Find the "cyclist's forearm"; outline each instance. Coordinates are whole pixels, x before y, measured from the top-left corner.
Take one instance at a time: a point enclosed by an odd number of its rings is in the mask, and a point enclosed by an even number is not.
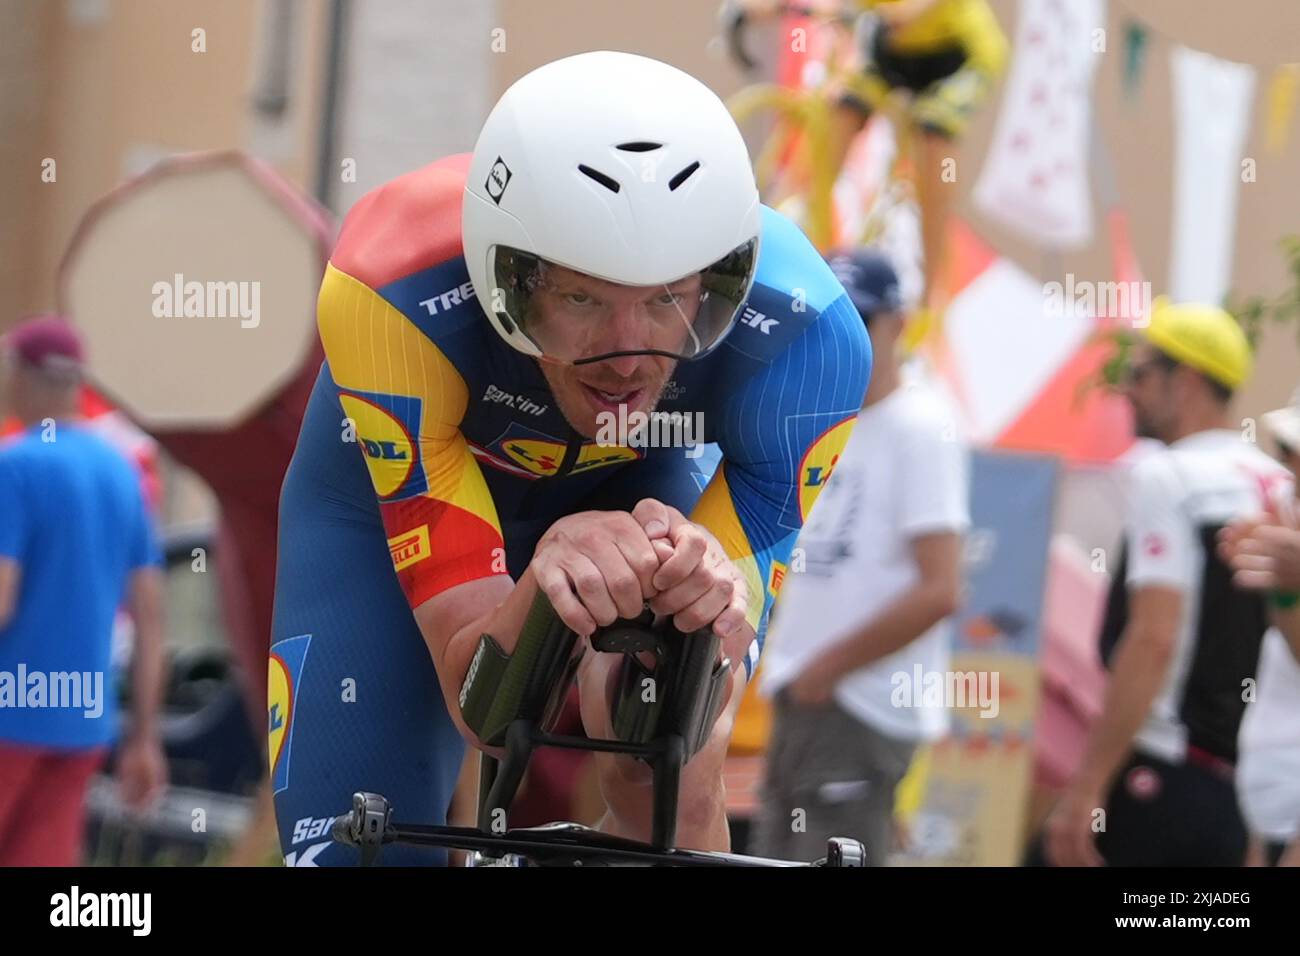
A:
[[[527,570],[516,584],[503,576],[472,582],[457,589],[458,593],[435,599],[416,609],[416,618],[432,655],[442,691],[452,718],[464,737],[475,746],[479,745],[474,735],[462,721],[458,702],[461,688],[482,635],[489,634],[509,653],[513,651],[521,629],[538,589],[531,570]]]

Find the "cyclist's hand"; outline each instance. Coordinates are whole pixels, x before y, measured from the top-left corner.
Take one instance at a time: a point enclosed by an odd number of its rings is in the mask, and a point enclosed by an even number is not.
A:
[[[606,626],[621,618],[634,618],[641,613],[644,601],[657,593],[650,582],[660,566],[660,559],[640,523],[626,512],[587,511],[561,518],[552,525],[537,545],[530,567],[538,584],[563,622],[583,637],[590,636],[598,626]]]
[[[1096,810],[1104,806],[1099,795],[1070,790],[1061,799],[1049,817],[1046,826],[1045,855],[1053,866],[1102,866],[1105,862],[1096,848],[1093,826]]]
[[[671,615],[678,630],[689,632],[712,625],[713,630],[724,643],[725,653],[734,660],[741,660],[754,635],[746,620],[749,596],[744,578],[714,536],[702,526],[688,520],[677,510],[652,499],[645,499],[635,507],[633,514],[655,544],[656,550],[664,557],[663,542],[669,543],[672,550],[653,577],[651,584],[657,593],[650,601],[651,608],[658,614]]]

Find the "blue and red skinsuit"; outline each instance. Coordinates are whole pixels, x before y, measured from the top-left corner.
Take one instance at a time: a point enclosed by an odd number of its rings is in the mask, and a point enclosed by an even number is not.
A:
[[[541,534],[559,517],[590,508],[627,509],[647,495],[673,504],[715,534],[750,583],[750,620],[758,635],[744,664],[751,674],[797,532],[847,440],[867,386],[872,358],[863,323],[821,257],[793,223],[764,207],[757,275],[740,320],[720,346],[700,360],[679,363],[658,407],[663,412],[699,413],[713,453],[691,458],[680,448],[602,447],[573,433],[561,414],[536,363],[503,343],[482,315],[461,253],[460,213],[468,156],[444,159],[379,187],[354,206],[343,226],[320,292],[318,320],[326,355],[283,488],[268,703],[269,752],[282,847],[291,865],[351,865],[357,852],[329,843],[328,820],[348,809],[354,790],[383,792],[406,822],[443,822],[464,752],[411,609],[453,586],[493,574],[521,575]],[[437,863],[441,853],[392,847],[382,857],[389,864]]]

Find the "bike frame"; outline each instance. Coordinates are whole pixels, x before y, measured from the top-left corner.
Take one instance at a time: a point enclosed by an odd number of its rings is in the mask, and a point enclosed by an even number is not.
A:
[[[502,747],[502,757],[483,756],[477,829],[392,823],[392,805],[382,794],[354,793],[352,813],[340,815],[332,834],[337,841],[360,848],[363,866],[374,863],[383,847],[392,843],[471,850],[496,859],[515,855],[546,865],[610,864],[784,866],[808,864],[674,848],[680,780],[686,761],[701,745],[717,718],[719,676],[730,674],[728,662],[716,663],[717,639],[706,630],[683,636],[667,622],[656,623],[648,611],[635,621],[620,621],[591,635],[590,644],[597,651],[623,653],[627,667],[637,654],[652,653],[657,657],[656,679],[663,675],[663,706],[649,715],[635,714],[614,732],[629,739],[592,739],[551,733],[545,728],[572,676],[576,635],[560,622],[544,595],[537,596],[512,653],[481,669],[490,683],[475,685],[480,668],[473,668],[460,697],[463,715],[467,698],[507,705],[504,714],[471,706],[480,724],[466,720],[490,745]],[[535,749],[543,746],[628,755],[646,761],[652,772],[651,842],[645,843],[616,837],[573,823],[507,830],[508,813]],[[860,844],[844,839],[828,846],[828,859],[848,859],[850,865],[863,857]],[[489,635],[482,636],[479,653],[501,649]],[[615,704],[615,716],[625,716],[626,695]]]

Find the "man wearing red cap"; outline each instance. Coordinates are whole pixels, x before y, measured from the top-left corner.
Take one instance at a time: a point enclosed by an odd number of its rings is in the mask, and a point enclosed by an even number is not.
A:
[[[132,697],[134,708],[128,737],[119,750],[118,773],[126,801],[141,806],[155,795],[166,776],[157,730],[163,663],[160,557],[137,476],[127,459],[82,424],[77,414],[85,360],[80,339],[72,325],[54,315],[23,321],[0,342],[5,401],[25,429],[0,447],[0,780],[0,866],[73,865],[79,861],[86,788],[118,734],[115,694],[109,680],[112,626],[116,610],[125,601],[136,623]]]

